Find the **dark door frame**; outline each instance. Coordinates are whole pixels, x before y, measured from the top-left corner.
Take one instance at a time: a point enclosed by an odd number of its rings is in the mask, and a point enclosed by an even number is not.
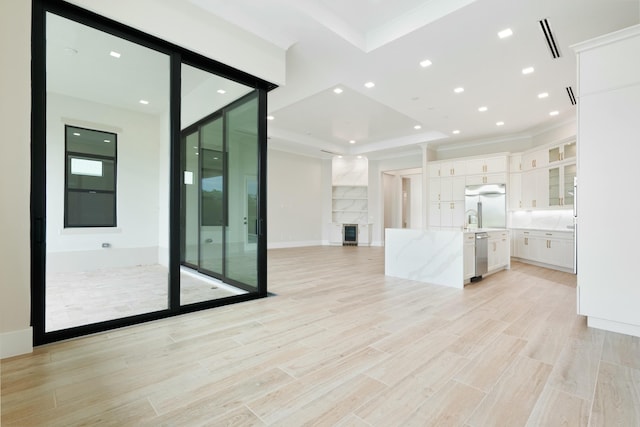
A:
[[[31,322],[33,329],[34,345],[38,345],[195,311],[267,296],[266,217],[266,178],[267,152],[266,93],[278,86],[271,83],[163,40],[81,8],[61,0],[32,0],[32,64],[31,181]],[[169,309],[55,331],[45,332],[46,248],[46,25],[46,12],[55,14],[166,54],[170,56],[170,147],[169,268]],[[180,306],[180,193],[181,182],[180,145],[181,66],[183,62],[256,89],[258,96],[258,204],[259,226],[258,249],[258,291],[222,299]]]

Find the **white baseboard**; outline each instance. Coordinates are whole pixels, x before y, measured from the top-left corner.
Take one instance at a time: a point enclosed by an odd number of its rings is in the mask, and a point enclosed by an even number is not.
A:
[[[275,249],[292,248],[299,247],[318,246],[322,246],[324,241],[318,240],[316,241],[299,241],[277,242],[267,242],[267,249]]]
[[[33,335],[32,328],[31,327],[22,330],[0,333],[0,359],[31,353],[33,350]]]
[[[590,327],[623,334],[640,337],[640,325],[635,325],[618,322],[589,316],[587,319],[587,325]]]

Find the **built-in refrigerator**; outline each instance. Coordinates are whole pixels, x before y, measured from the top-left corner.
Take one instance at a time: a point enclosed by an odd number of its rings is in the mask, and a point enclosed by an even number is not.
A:
[[[505,184],[484,184],[467,186],[465,190],[465,222],[473,228],[474,224],[478,228],[506,228],[506,188]]]

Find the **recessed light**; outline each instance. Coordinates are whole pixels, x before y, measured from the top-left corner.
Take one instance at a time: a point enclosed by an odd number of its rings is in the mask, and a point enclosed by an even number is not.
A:
[[[198,146],[193,146],[194,149],[198,149]]]
[[[112,142],[108,139],[104,139],[103,141],[106,143]]]
[[[498,33],[499,38],[502,39],[509,37],[514,34],[510,28],[507,28],[499,32]]]
[[[425,68],[430,66],[431,64],[432,66],[432,61],[428,60],[430,59],[426,59],[424,60],[423,60],[419,63],[421,67]]]
[[[460,130],[453,130],[452,133],[458,135],[456,134],[460,134]]]
[[[121,54],[120,53],[115,51],[111,51],[110,53],[110,57],[111,56],[115,58],[120,58],[121,56]]]
[[[350,144],[354,144],[357,142],[354,140],[350,140],[349,142]]]
[[[551,116],[555,116],[559,115],[559,111],[552,111],[548,114]]]
[[[338,87],[339,88],[335,88],[333,91],[335,92],[333,93],[340,94],[343,92],[343,89]]]
[[[340,155],[337,157],[341,159],[344,157],[341,155]]]
[[[148,105],[149,103],[149,101],[142,99],[138,101],[140,102],[139,103],[144,105]]]
[[[496,121],[496,126],[503,126],[504,124],[504,122],[502,121],[498,121],[497,123]]]
[[[462,87],[458,87],[454,89],[454,92],[459,94],[460,93],[464,92],[464,88]]]
[[[358,159],[362,159],[362,156],[360,155],[357,156]]]
[[[217,93],[221,94],[225,94],[226,92],[227,91],[223,89],[219,89],[218,91],[217,89]]]
[[[199,155],[199,152],[196,152],[195,155]]]
[[[80,136],[81,134],[77,132],[74,132],[73,135],[76,136]]]
[[[546,98],[550,95],[546,92],[544,92],[539,94],[538,93],[538,98],[541,99]]]
[[[214,160],[218,160],[220,158],[216,157],[213,157]]]
[[[532,67],[527,67],[523,69],[522,70],[522,74],[526,75],[534,72],[534,68]]]
[[[419,130],[423,127],[420,125],[415,125],[414,128],[415,130]]]
[[[375,85],[375,83],[374,82],[368,82],[364,84],[365,87],[371,89],[369,88],[373,88]]]
[[[488,109],[488,107],[484,106],[482,106],[478,108],[478,111],[481,112],[486,112]]]
[[[268,117],[267,115],[267,120],[271,120],[271,121],[275,119],[275,117],[271,115],[269,115]]]

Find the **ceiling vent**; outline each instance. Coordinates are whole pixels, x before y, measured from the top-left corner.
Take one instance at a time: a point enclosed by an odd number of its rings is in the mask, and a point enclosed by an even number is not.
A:
[[[572,105],[576,105],[576,99],[571,86],[565,88],[568,94],[570,101]]]
[[[539,21],[540,26],[553,59],[559,58],[561,56],[553,34],[550,26],[546,18]]]

